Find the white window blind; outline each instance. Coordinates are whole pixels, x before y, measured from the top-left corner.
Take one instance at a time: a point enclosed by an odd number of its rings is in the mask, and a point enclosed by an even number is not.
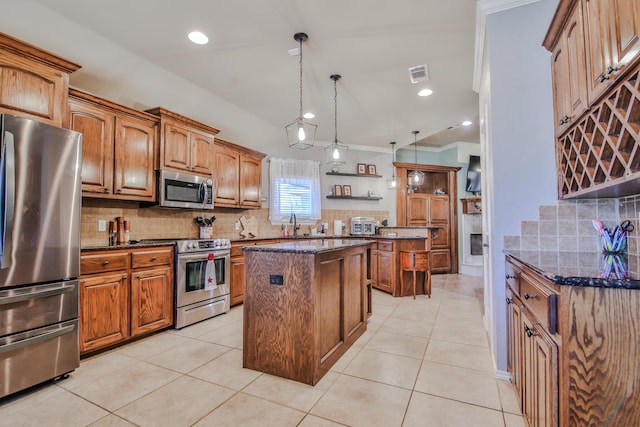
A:
[[[298,222],[315,222],[321,219],[321,196],[320,185],[319,162],[316,161],[270,158],[270,204],[269,219],[272,224],[288,223],[292,213],[295,213]]]

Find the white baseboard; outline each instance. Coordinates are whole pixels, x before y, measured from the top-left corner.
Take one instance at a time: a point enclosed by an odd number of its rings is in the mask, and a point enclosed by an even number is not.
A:
[[[506,371],[496,370],[494,375],[497,379],[510,381],[511,379],[511,375],[510,373]]]
[[[466,275],[468,275],[478,277],[483,277],[483,266],[482,264],[478,265],[462,264],[460,269],[460,273]]]

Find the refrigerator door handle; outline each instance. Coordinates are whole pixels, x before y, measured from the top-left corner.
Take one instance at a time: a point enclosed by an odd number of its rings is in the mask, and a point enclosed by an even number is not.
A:
[[[21,294],[8,296],[4,297],[0,296],[0,306],[12,304],[18,302],[34,299],[48,297],[70,292],[75,289],[75,285],[66,285],[58,288],[48,289],[43,291],[27,292]]]
[[[0,354],[12,351],[45,341],[58,337],[73,331],[75,329],[75,325],[69,325],[64,327],[32,337],[28,338],[4,345],[0,346]]]
[[[10,132],[4,131],[4,144],[2,148],[2,159],[0,163],[0,201],[1,207],[0,216],[0,256],[1,260],[0,265],[0,269],[5,269],[11,266],[12,262],[12,247],[13,229],[15,206],[15,154],[14,135]]]

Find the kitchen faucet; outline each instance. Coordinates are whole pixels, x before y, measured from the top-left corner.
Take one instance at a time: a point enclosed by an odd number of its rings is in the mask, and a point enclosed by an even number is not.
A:
[[[297,225],[297,219],[295,213],[291,213],[289,221],[290,224],[293,223],[293,237],[296,238],[297,236],[297,231],[299,227],[299,225]]]

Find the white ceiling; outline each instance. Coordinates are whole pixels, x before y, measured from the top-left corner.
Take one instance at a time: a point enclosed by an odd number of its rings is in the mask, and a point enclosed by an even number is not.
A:
[[[333,83],[328,77],[335,73],[343,75],[338,84],[338,137],[343,143],[388,149],[390,141],[398,141],[398,148],[413,142],[412,130],[420,130],[420,137],[434,147],[458,141],[478,142],[478,128],[446,130],[468,119],[478,120],[478,95],[472,91],[476,0],[314,0],[187,0],[112,0],[105,2],[78,0],[36,0],[41,4],[143,58],[226,100],[275,127],[281,127],[284,142],[284,126],[294,120],[298,113],[298,57],[288,55],[287,50],[297,46],[293,33],[304,31],[310,38],[303,46],[304,70],[304,107],[316,114],[319,141],[332,141],[334,132],[333,113]],[[422,64],[428,64],[430,81],[420,84],[411,84],[407,68]],[[203,46],[194,45],[186,39],[186,34],[196,28],[209,36],[210,44]],[[434,95],[423,98],[416,95],[423,87],[433,89]],[[78,71],[76,79],[82,80],[83,73],[92,73],[95,80],[96,71],[86,67]],[[225,123],[207,123],[224,130]]]

